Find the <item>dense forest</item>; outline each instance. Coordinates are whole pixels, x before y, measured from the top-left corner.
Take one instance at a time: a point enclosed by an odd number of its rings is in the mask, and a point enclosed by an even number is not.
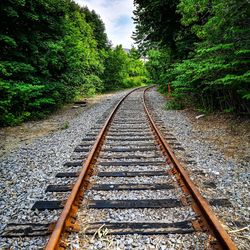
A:
[[[160,90],[166,94],[169,83],[173,91],[173,98],[167,104],[168,108],[174,108],[179,109],[191,104],[195,104],[197,108],[203,111],[212,111],[217,110],[227,112],[234,112],[238,114],[250,114],[250,86],[249,57],[250,53],[249,42],[250,31],[249,12],[250,8],[248,0],[166,0],[162,1],[154,0],[134,0],[136,8],[134,12],[134,18],[136,25],[136,30],[133,35],[139,47],[139,51],[143,54],[147,54],[149,59],[147,64],[147,68],[150,74],[151,81],[160,85]]]
[[[147,83],[148,76],[152,83],[159,84],[161,92],[166,93],[170,83],[173,98],[168,102],[168,108],[182,108],[191,104],[204,111],[220,110],[226,112],[234,112],[242,114],[250,114],[249,57],[250,53],[249,44],[249,2],[245,0],[167,0],[163,1],[153,0],[134,0],[135,7],[134,16],[136,27],[133,37],[139,49],[132,48],[129,54],[125,52],[121,46],[112,47],[105,32],[105,26],[98,14],[69,0],[0,0],[0,126],[14,125],[30,119],[39,119],[50,113],[65,103],[80,97],[117,89],[133,87]],[[141,55],[147,55],[149,60],[145,65],[139,60]]]
[[[80,96],[92,95],[96,93],[141,85],[146,81],[146,71],[144,65],[139,59],[139,55],[134,48],[128,55],[120,46],[112,48],[105,32],[105,27],[100,17],[94,11],[90,11],[87,7],[81,7],[70,0],[0,0],[0,18],[1,22],[0,29],[0,126],[15,125],[27,120],[41,118],[62,105]]]

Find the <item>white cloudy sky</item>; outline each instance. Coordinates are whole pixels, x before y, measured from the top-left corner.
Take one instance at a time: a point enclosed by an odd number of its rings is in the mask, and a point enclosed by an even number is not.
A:
[[[134,26],[132,18],[134,6],[133,5],[133,0],[75,0],[79,5],[83,6],[87,5],[90,10],[95,10],[97,14],[101,15],[101,18],[105,24],[107,34],[109,40],[111,40],[113,45],[122,44],[124,48],[130,48],[133,43],[131,36],[134,29]]]

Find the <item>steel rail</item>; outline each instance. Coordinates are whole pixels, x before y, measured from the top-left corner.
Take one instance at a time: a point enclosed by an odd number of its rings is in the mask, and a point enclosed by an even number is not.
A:
[[[51,250],[58,249],[61,237],[64,232],[67,221],[71,219],[70,217],[72,212],[75,208],[74,205],[76,201],[83,186],[84,179],[85,179],[89,168],[94,160],[96,154],[102,141],[115,114],[122,103],[126,98],[129,95],[133,92],[141,88],[143,88],[139,87],[134,89],[124,96],[115,107],[110,115],[99,133],[95,142],[85,162],[82,167],[80,174],[76,181],[63,209],[56,223],[48,242],[46,246],[45,250]]]
[[[218,219],[210,207],[209,203],[204,199],[190,178],[187,172],[176,157],[173,152],[171,148],[162,135],[162,134],[153,120],[152,116],[149,111],[146,105],[146,91],[152,87],[152,86],[145,89],[143,95],[143,102],[144,108],[150,122],[150,123],[160,142],[170,159],[174,166],[174,167],[178,172],[181,178],[198,207],[207,223],[209,226],[209,228],[214,235],[220,245],[221,245],[222,249],[236,250],[237,248],[232,240],[228,234],[222,226]]]

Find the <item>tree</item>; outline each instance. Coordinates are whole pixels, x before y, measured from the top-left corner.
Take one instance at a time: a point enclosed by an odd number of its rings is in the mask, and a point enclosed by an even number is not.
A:
[[[112,90],[137,86],[147,83],[147,72],[143,64],[138,57],[138,53],[134,47],[128,55],[125,51],[120,44],[113,49],[110,49],[106,56],[105,64],[105,69],[103,74],[104,84],[106,90]]]
[[[81,7],[71,0],[1,0],[0,5],[0,17],[1,21],[0,32],[0,126],[14,125],[30,119],[42,118],[66,102],[70,102],[79,96],[95,94],[104,90],[104,82],[106,90],[129,87],[141,84],[146,79],[141,76],[144,72],[144,68],[138,58],[134,58],[136,51],[131,56],[127,55],[121,47],[112,50],[105,31],[105,27],[99,15],[85,7]]]
[[[180,21],[181,17],[179,13],[176,12],[177,4],[179,2],[172,0],[157,1],[155,0],[146,1],[138,0],[134,1],[136,8],[133,15],[135,15],[134,19],[136,26],[136,30],[133,35],[134,38],[140,49],[142,50],[146,49],[151,46],[155,47],[160,46],[167,46],[171,48],[175,53],[176,49],[175,37],[176,38],[181,26]]]
[[[91,23],[86,20],[86,13],[77,4],[70,0],[48,0],[50,1],[38,0],[29,1],[23,0],[4,0],[0,2],[0,16],[1,20],[0,33],[0,88],[1,92],[0,109],[1,113],[0,120],[0,125],[11,125],[24,121],[28,119],[41,117],[59,106],[63,103],[71,100],[79,93],[87,95],[102,91],[103,87],[103,83],[99,77],[102,73],[103,69],[103,64],[101,48],[104,49],[106,41],[104,33],[97,37],[99,31],[105,32],[103,24],[97,15],[93,11]]]
[[[64,25],[65,35],[63,40],[63,44],[65,56],[65,62],[67,66],[63,73],[63,80],[67,86],[71,88],[75,86],[83,94],[88,94],[88,88],[90,89],[90,93],[94,93],[102,90],[102,84],[100,84],[100,79],[96,78],[101,74],[103,70],[103,66],[101,63],[98,52],[96,49],[97,43],[93,37],[93,32],[91,26],[85,21],[84,17],[84,13],[75,11],[77,12],[72,12],[65,17],[65,27]],[[98,83],[96,87],[94,82],[89,82],[95,74],[96,82]]]
[[[97,48],[99,49],[103,49],[105,50],[109,48],[109,43],[106,32],[105,31],[105,26],[99,15],[93,10],[91,11],[87,8],[89,7],[85,7],[81,9],[85,15],[85,18],[88,24],[89,23],[91,25],[93,32],[94,37],[97,43]]]
[[[250,96],[249,73],[249,20],[248,16],[249,4],[248,0],[181,0],[176,2],[151,0],[152,1],[135,1],[137,4],[136,14],[137,29],[136,38],[142,48],[146,41],[151,41],[153,50],[148,51],[150,61],[146,64],[152,80],[159,81],[162,89],[165,89],[166,82],[171,82],[174,90],[174,95],[180,99],[186,100],[189,98],[200,107],[209,110],[219,110],[241,112],[250,112],[249,106]],[[160,6],[164,5],[161,10],[171,10],[177,15],[170,15],[163,21]],[[175,32],[170,31],[175,26]],[[164,37],[170,42],[164,41],[163,37]],[[173,27],[173,23],[178,24]],[[158,30],[155,25],[159,26]]]
[[[247,19],[248,2],[244,0],[237,1],[233,0],[221,1],[208,1],[184,0],[180,2],[179,9],[183,16],[182,21],[183,25],[191,25],[193,33],[201,40],[191,58],[176,66],[176,77],[173,82],[177,90],[181,93],[182,89],[178,90],[178,86],[183,86],[188,84],[189,91],[192,91],[195,98],[205,108],[212,110],[217,109],[229,111],[250,112],[248,99],[250,94],[249,77],[249,60],[247,60],[249,53],[249,22]]]
[[[111,90],[118,89],[122,87],[123,87],[123,80],[128,77],[127,69],[127,65],[128,59],[126,52],[123,49],[121,45],[120,46],[116,46],[114,49],[110,49],[107,55],[105,62],[105,69],[103,74],[104,84],[106,90]]]

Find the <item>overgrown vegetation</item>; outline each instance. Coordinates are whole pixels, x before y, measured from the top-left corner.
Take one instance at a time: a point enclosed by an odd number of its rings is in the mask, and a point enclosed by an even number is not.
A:
[[[134,37],[139,46],[141,53],[148,53],[149,61],[146,65],[150,75],[151,81],[160,85],[161,91],[166,92],[168,83],[170,82],[175,100],[168,104],[180,107],[184,105],[192,102],[199,108],[208,111],[220,110],[225,112],[250,113],[250,88],[249,57],[250,53],[249,42],[250,28],[249,17],[249,2],[245,0],[182,0],[176,1],[172,0],[162,1],[151,0],[147,1],[135,0],[136,6],[135,16],[136,26],[136,31]]]
[[[145,67],[143,63],[139,60],[140,56],[134,47],[133,47],[128,55],[121,46],[117,46],[114,50],[109,50],[107,56],[105,60],[105,69],[102,77],[104,81],[104,86],[105,90],[114,90],[122,88],[126,88],[138,86],[142,85],[147,83],[147,72]]]
[[[71,0],[35,0],[31,1],[25,0],[5,0],[0,2],[0,17],[1,21],[0,30],[0,126],[14,125],[30,119],[35,119],[43,117],[63,104],[72,100],[75,96],[92,95],[99,92],[138,85],[144,80],[145,72],[143,64],[134,55],[135,51],[129,54],[125,53],[121,47],[112,49],[108,41],[103,22],[97,14],[86,7],[80,7]]]

